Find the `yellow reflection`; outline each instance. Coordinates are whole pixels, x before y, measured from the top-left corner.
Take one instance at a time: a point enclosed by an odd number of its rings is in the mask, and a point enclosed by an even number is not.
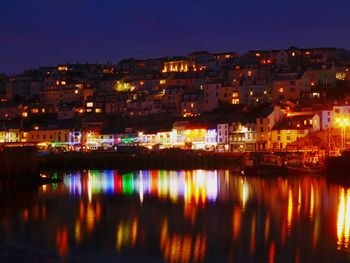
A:
[[[76,243],[80,243],[81,241],[81,225],[79,220],[77,220],[75,226],[75,239]]]
[[[344,229],[345,211],[345,199],[344,188],[342,188],[341,191],[339,199],[338,213],[337,220],[337,225],[338,249],[340,249],[342,245],[343,241],[342,239],[343,237]]]
[[[247,183],[242,180],[241,183],[242,185],[241,190],[242,188],[241,192],[242,206],[244,208],[249,196],[249,187]]]
[[[116,241],[115,245],[117,250],[121,250],[124,247],[130,247],[128,246],[134,247],[136,244],[138,232],[138,221],[135,217],[132,221],[122,222],[119,223],[117,227],[116,234]]]
[[[313,220],[314,218],[314,209],[315,199],[314,188],[312,184],[311,186],[310,201],[310,219]]]
[[[345,189],[341,188],[339,199],[338,213],[337,218],[337,236],[338,240],[337,245],[338,245],[338,249],[344,248],[348,248],[349,247],[350,227],[350,189],[347,189],[346,194],[345,196]]]

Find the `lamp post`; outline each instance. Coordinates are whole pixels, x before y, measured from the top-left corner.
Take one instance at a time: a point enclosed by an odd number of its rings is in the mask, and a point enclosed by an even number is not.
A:
[[[345,150],[346,146],[346,126],[347,128],[350,124],[349,118],[347,117],[338,117],[340,118],[336,118],[336,124],[339,126],[341,135],[341,146],[342,150]]]

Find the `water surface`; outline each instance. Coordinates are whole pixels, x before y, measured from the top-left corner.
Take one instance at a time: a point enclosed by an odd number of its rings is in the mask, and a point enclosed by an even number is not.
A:
[[[42,186],[36,191],[1,198],[0,225],[0,239],[7,244],[18,246],[47,257],[59,259],[65,262],[236,262],[345,262],[349,260],[350,242],[350,188],[330,183],[323,177],[278,177],[274,178],[248,177],[233,175],[228,171],[140,171],[122,174],[112,170],[57,174],[65,179],[63,183]]]

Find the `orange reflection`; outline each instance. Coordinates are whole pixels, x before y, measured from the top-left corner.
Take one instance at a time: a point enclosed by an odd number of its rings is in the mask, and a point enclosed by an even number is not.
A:
[[[233,218],[233,240],[236,241],[238,240],[238,237],[240,233],[242,217],[242,209],[237,207],[235,209],[234,207]]]
[[[288,234],[290,234],[291,229],[292,225],[293,213],[293,198],[292,191],[290,188],[288,196],[288,209],[287,220]]]
[[[187,234],[183,235],[176,234],[168,235],[168,224],[167,220],[164,220],[161,228],[160,247],[162,251],[165,262],[185,262],[183,263],[192,262],[201,262],[204,260],[206,252],[206,238],[201,235],[196,235],[194,240],[192,236]]]
[[[252,219],[251,232],[250,249],[250,255],[252,256],[254,255],[255,247],[256,231],[256,216],[255,213]]]
[[[270,223],[270,218],[269,213],[266,217],[265,226],[265,243],[266,243],[269,237]]]
[[[299,185],[298,192],[298,217],[300,214],[301,204],[302,200],[301,197],[302,199],[301,194],[301,189]]]
[[[314,218],[314,212],[315,198],[314,189],[313,185],[311,185],[310,200],[310,217],[312,221]]]
[[[29,218],[29,210],[26,208],[23,212],[23,218],[25,222],[27,222]]]

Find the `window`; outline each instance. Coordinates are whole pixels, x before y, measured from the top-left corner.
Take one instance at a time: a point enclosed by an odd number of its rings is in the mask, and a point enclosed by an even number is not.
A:
[[[290,140],[290,136],[287,136],[287,140]]]
[[[280,135],[279,137],[278,135],[277,140],[280,141],[281,139]]]

